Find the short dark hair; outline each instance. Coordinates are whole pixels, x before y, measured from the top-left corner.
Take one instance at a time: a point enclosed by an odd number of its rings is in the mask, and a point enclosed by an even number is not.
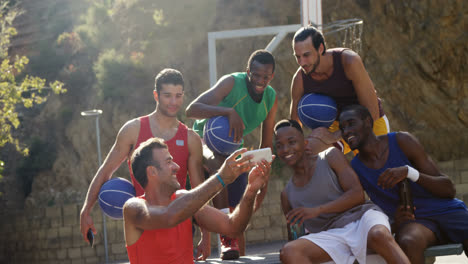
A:
[[[145,188],[147,184],[148,180],[146,172],[146,168],[149,166],[154,166],[159,169],[161,164],[154,160],[152,152],[154,148],[159,149],[168,148],[164,140],[160,138],[155,137],[149,139],[144,142],[136,149],[132,155],[131,160],[131,167],[133,174],[135,178],[142,187]]]
[[[322,55],[324,55],[326,50],[326,46],[324,37],[322,32],[313,26],[311,25],[307,25],[309,26],[302,27],[297,31],[296,32],[293,39],[293,46],[295,42],[300,42],[304,41],[309,37],[311,37],[312,43],[315,49],[318,51],[320,44],[323,44],[324,48]]]
[[[155,78],[155,89],[158,94],[159,94],[163,84],[167,84],[180,85],[184,88],[184,80],[182,75],[180,71],[174,69],[168,68],[166,68],[159,72]]]
[[[357,104],[352,104],[354,105],[349,105],[344,107],[341,112],[340,116],[345,112],[349,111],[353,111],[358,115],[360,119],[364,121],[367,118],[369,118],[371,122],[371,128],[373,125],[373,120],[372,116],[367,108],[361,105]]]
[[[253,62],[256,61],[263,65],[267,64],[271,64],[273,67],[273,74],[275,70],[275,60],[273,56],[269,51],[265,50],[258,50],[254,52],[253,52],[248,59],[247,68],[248,69],[250,70]]]
[[[301,126],[296,120],[288,119],[283,119],[276,123],[275,127],[274,125],[274,129],[275,135],[279,129],[285,127],[291,127],[296,128],[302,135],[303,133],[303,131]]]

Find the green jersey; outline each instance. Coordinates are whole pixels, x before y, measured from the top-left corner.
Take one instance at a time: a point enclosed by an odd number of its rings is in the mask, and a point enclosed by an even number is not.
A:
[[[232,73],[231,76],[234,77],[235,82],[231,92],[217,105],[224,107],[234,108],[243,121],[245,128],[243,132],[244,136],[250,133],[264,121],[275,102],[276,94],[275,90],[269,85],[265,88],[262,99],[259,103],[254,101],[249,94],[246,81],[247,73],[244,72],[240,73]],[[193,130],[203,137],[204,126],[208,119],[203,119],[201,120],[196,120],[193,126]]]

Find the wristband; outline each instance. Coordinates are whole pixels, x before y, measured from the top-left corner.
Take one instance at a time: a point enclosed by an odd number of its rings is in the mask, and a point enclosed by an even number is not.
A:
[[[224,182],[219,174],[216,174],[216,176],[220,183],[222,184],[223,188],[225,187],[225,183]]]
[[[406,166],[408,170],[407,174],[407,178],[413,182],[416,182],[419,178],[420,174],[419,171],[408,165],[406,165]]]

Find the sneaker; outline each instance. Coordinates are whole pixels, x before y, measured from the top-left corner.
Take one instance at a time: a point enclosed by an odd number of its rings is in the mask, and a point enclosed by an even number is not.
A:
[[[221,259],[224,260],[229,260],[238,259],[239,257],[239,251],[238,242],[236,238],[232,238],[222,235],[220,235],[221,245]]]

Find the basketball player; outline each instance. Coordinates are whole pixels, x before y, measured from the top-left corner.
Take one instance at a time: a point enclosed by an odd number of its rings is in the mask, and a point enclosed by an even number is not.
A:
[[[236,160],[237,156],[244,153],[246,149],[238,150],[228,157],[215,175],[209,178],[202,184],[190,191],[180,190],[181,186],[176,177],[176,173],[179,167],[174,161],[162,139],[156,138],[151,138],[136,149],[131,159],[133,172],[138,182],[144,189],[145,195],[130,199],[125,203],[123,211],[124,217],[125,240],[130,263],[135,264],[149,263],[156,264],[182,264],[193,263],[193,253],[191,223],[192,215],[199,225],[211,231],[234,236],[244,231],[253,212],[254,201],[260,188],[267,183],[270,172],[270,165],[266,160],[256,163],[249,162],[253,155],[248,155]],[[248,184],[240,203],[232,214],[228,215],[206,204],[211,198],[239,175],[249,171]]]
[[[440,172],[435,163],[428,155],[416,137],[407,132],[396,132],[385,135],[377,136],[372,132],[373,120],[368,110],[360,105],[354,105],[344,108],[339,118],[342,135],[351,148],[359,150],[359,154],[352,160],[351,165],[358,175],[362,186],[373,202],[383,209],[386,214],[395,221],[393,230],[397,233],[395,238],[412,263],[424,263],[424,252],[427,247],[443,243],[463,243],[465,253],[468,257],[468,209],[463,202],[455,198],[456,189],[449,177]],[[398,187],[395,185],[409,178],[414,208],[399,206]]]
[[[213,87],[206,91],[197,98],[187,107],[186,112],[187,117],[197,119],[192,127],[202,138],[204,125],[209,118],[216,116],[225,116],[229,119],[230,135],[234,135],[235,142],[239,142],[242,138],[260,125],[262,126],[260,148],[272,147],[273,128],[277,109],[277,98],[275,90],[267,84],[273,79],[275,67],[275,60],[271,53],[265,50],[257,50],[251,54],[247,64],[246,72],[229,74],[222,77]],[[215,207],[229,213],[228,206],[234,208],[239,202],[247,182],[246,174],[239,177],[234,183],[229,185],[227,189],[228,200],[225,193],[213,200]],[[221,236],[222,248],[222,259],[235,259],[239,257],[239,249],[241,255],[245,255],[245,243],[243,235],[239,241],[239,247],[237,240]],[[225,158],[211,152],[208,148],[204,148],[205,167],[210,174],[217,169]],[[262,200],[266,193],[267,186],[264,186],[258,198],[258,205]]]
[[[184,81],[181,73],[173,69],[164,69],[155,77],[155,89],[153,93],[154,98],[157,103],[155,111],[148,115],[130,120],[122,126],[112,147],[106,158],[94,177],[89,187],[85,202],[82,208],[80,216],[81,233],[87,242],[86,232],[91,228],[94,233],[97,233],[90,215],[91,210],[97,200],[99,191],[103,183],[110,179],[115,171],[119,168],[123,161],[128,160],[130,175],[138,197],[144,193],[142,186],[135,179],[130,168],[130,158],[134,149],[149,138],[156,137],[164,139],[175,161],[180,167],[177,177],[181,187],[185,188],[188,170],[191,186],[195,187],[203,182],[202,161],[202,150],[201,139],[193,130],[189,129],[177,119],[177,114],[183,104],[184,90]],[[202,239],[196,252],[204,260],[210,255],[211,248],[209,233],[202,231]]]
[[[390,130],[387,118],[385,116],[373,84],[367,72],[359,55],[350,49],[342,48],[327,49],[323,34],[313,26],[307,26],[299,29],[295,34],[292,43],[294,54],[299,67],[294,75],[291,86],[291,95],[290,118],[300,122],[297,112],[298,104],[302,96],[309,93],[320,93],[331,97],[336,101],[338,109],[338,114],[344,106],[352,104],[360,104],[368,108],[371,113],[374,120],[374,130],[377,135],[385,134]],[[342,137],[338,127],[338,122],[334,122],[328,131],[326,128],[318,128],[313,130],[311,135],[318,138],[328,145],[335,143]],[[344,154],[349,152],[349,147],[346,145],[342,146]],[[342,141],[339,145],[347,144]]]
[[[409,263],[409,261],[392,236],[387,216],[374,204],[370,202],[364,202],[364,193],[355,173],[344,156],[338,149],[331,147],[317,154],[317,149],[322,149],[323,142],[315,138],[309,138],[305,141],[301,126],[294,120],[282,120],[275,125],[275,143],[278,157],[293,169],[293,174],[281,195],[281,202],[283,211],[288,221],[288,226],[295,223],[303,224],[309,233],[302,236],[298,239],[287,243],[280,252],[281,263],[319,263],[332,260],[336,263],[352,263],[356,260],[360,263],[365,263],[367,256],[367,247],[371,248],[385,259],[389,263]]]

